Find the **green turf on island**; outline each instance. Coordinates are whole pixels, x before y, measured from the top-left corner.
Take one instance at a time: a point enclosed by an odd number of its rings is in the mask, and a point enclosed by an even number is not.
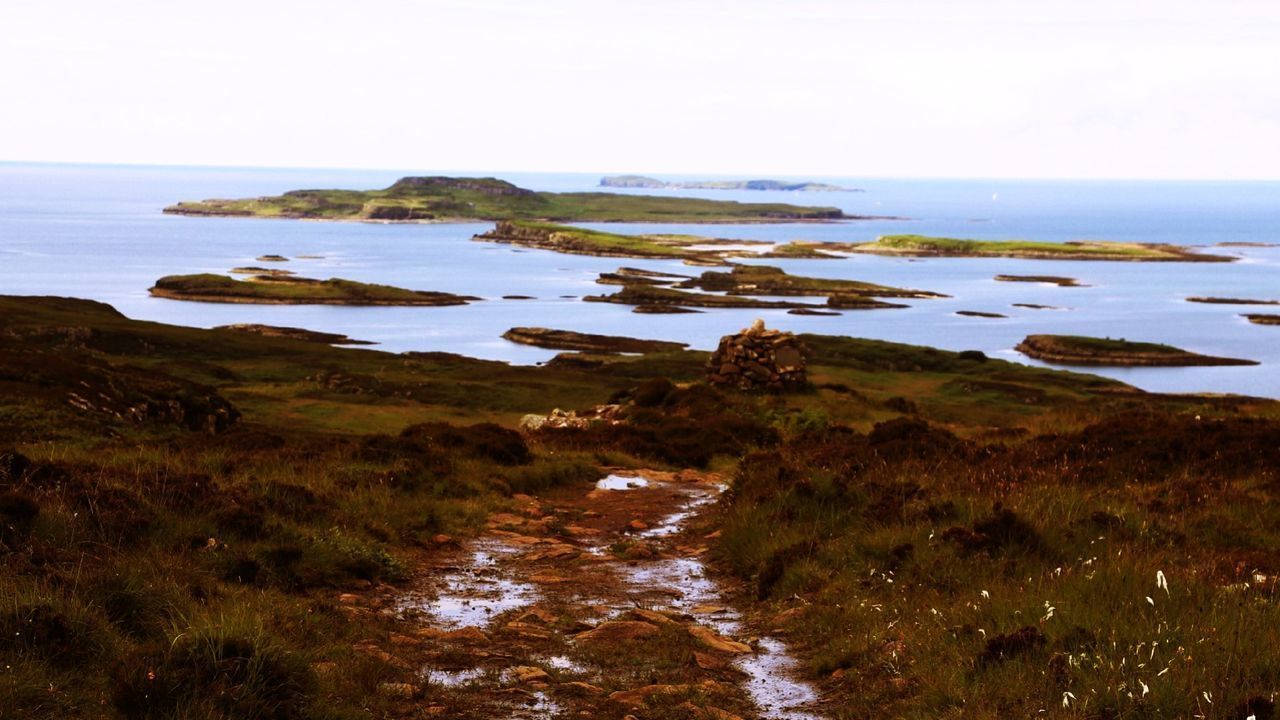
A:
[[[404,177],[386,189],[364,191],[335,189],[299,190],[276,196],[240,199],[213,199],[196,202],[180,202],[164,209],[165,213],[186,215],[266,217],[407,222],[527,219],[532,220],[618,222],[761,222],[837,220],[851,218],[835,207],[812,207],[778,203],[744,203],[704,199],[593,192],[565,193],[535,192],[495,178]]]
[[[887,255],[899,255],[923,257],[1000,257],[1033,259],[1135,261],[1158,262],[1230,262],[1238,259],[1230,256],[1200,254],[1186,247],[1164,244],[1130,243],[1103,241],[1083,241],[1059,243],[1014,240],[990,241],[904,234],[882,236],[874,242],[848,245],[843,248],[853,252]]]
[[[893,287],[852,280],[817,278],[792,275],[777,267],[752,265],[738,265],[727,271],[706,271],[698,277],[678,284],[677,288],[696,288],[708,291],[725,292],[731,295],[800,296],[861,295],[869,297],[924,298],[946,297],[937,293]]]
[[[1203,355],[1167,345],[1105,338],[1058,335],[1029,335],[1015,349],[1030,357],[1052,363],[1071,365],[1100,366],[1209,366],[1258,365],[1256,361]]]
[[[294,277],[260,276],[239,280],[216,274],[163,276],[150,290],[151,295],[168,299],[222,303],[266,304],[316,304],[370,306],[434,306],[463,305],[478,298],[441,292],[419,291],[334,278],[325,280]]]

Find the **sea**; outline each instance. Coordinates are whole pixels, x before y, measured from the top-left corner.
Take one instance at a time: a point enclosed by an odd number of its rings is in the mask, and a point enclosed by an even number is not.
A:
[[[583,296],[616,292],[595,279],[624,265],[687,274],[702,272],[677,262],[577,256],[471,240],[492,224],[394,224],[168,216],[160,210],[176,201],[270,195],[301,188],[381,188],[406,175],[441,174],[498,177],[537,191],[597,191],[600,174],[406,170],[337,170],[0,163],[0,294],[73,296],[107,302],[131,318],[198,327],[257,322],[342,333],[389,352],[442,351],[521,364],[543,363],[556,353],[505,341],[501,334],[513,326],[532,326],[680,341],[704,350],[761,317],[770,328],[877,339],[956,350],[979,350],[997,358],[1039,366],[1013,349],[1029,333],[1059,333],[1163,343],[1206,354],[1256,360],[1257,367],[1088,369],[1151,391],[1229,393],[1280,398],[1280,327],[1250,324],[1242,313],[1280,313],[1279,307],[1187,303],[1189,295],[1280,300],[1280,182],[1198,182],[903,179],[844,177],[792,177],[861,189],[860,193],[693,190],[617,190],[627,192],[839,207],[848,213],[902,218],[810,224],[688,225],[624,224],[588,225],[622,233],[682,233],[746,240],[870,241],[883,234],[908,233],[977,239],[1102,240],[1177,244],[1240,258],[1234,263],[1149,263],[855,256],[835,259],[753,260],[800,275],[852,279],[944,293],[947,299],[908,300],[909,309],[846,312],[838,317],[793,316],[782,310],[726,309],[679,315],[640,315],[621,305],[585,302]],[[366,307],[211,304],[152,298],[147,289],[165,274],[226,273],[267,253],[292,258],[277,265],[306,277],[331,277],[479,296],[485,300],[459,307]],[[994,281],[997,274],[1077,277],[1083,287]],[[701,175],[661,177],[676,181],[744,178]],[[1006,318],[965,317],[960,310],[1003,314]],[[1046,305],[1054,309],[1030,309],[1015,304]]]

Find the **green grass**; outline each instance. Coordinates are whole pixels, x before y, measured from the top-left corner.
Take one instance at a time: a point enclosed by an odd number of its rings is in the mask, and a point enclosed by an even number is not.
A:
[[[1101,241],[1058,243],[1012,240],[990,241],[902,234],[883,236],[873,242],[851,246],[850,250],[869,253],[971,257],[1009,257],[1037,259],[1224,262],[1235,260],[1230,257],[1199,254],[1179,246]]]
[[[528,219],[533,220],[619,222],[726,222],[836,219],[843,216],[837,208],[800,206],[778,203],[744,203],[686,198],[605,193],[564,193],[532,192],[493,178],[405,178],[383,190],[299,190],[272,197],[178,203],[164,210],[175,214],[305,218],[338,220],[443,221]]]
[[[513,508],[512,494],[590,487],[600,464],[715,468],[734,474],[734,486],[714,521],[723,528],[716,557],[762,597],[750,616],[765,618],[794,605],[805,608],[781,623],[844,717],[906,717],[1099,716],[1109,707],[1117,717],[1226,717],[1242,698],[1277,688],[1275,587],[1253,577],[1274,577],[1279,539],[1274,402],[1147,396],[1111,380],[894,343],[809,335],[811,389],[786,395],[722,392],[699,382],[708,354],[686,350],[611,359],[590,370],[510,366],[438,353],[405,355],[129,320],[100,302],[0,296],[0,706],[14,717],[345,718],[393,716],[394,704],[376,693],[379,683],[412,679],[413,671],[358,653],[352,645],[399,629],[389,616],[345,612],[335,595],[366,583],[403,583],[441,532],[461,538],[478,532],[491,512]],[[670,636],[643,654],[603,656],[616,681],[679,680],[694,647]],[[610,401],[627,406],[627,423],[522,436],[510,430],[523,414],[592,407]],[[1001,663],[978,664],[986,638],[1028,625],[1041,628],[1047,644]],[[996,514],[996,501],[1025,522],[989,548],[969,536]],[[875,425],[906,417],[930,422],[886,432]],[[449,698],[427,687],[423,707]],[[1170,591],[1155,587],[1156,571],[1166,574]],[[1081,702],[1063,709],[1067,690]]]

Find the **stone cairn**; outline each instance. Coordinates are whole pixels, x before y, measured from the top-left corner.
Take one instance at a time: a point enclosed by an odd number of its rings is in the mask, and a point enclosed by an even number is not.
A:
[[[736,334],[723,337],[707,366],[708,381],[717,385],[730,385],[745,390],[763,388],[776,390],[797,388],[807,384],[805,361],[807,350],[794,334],[765,328],[763,320],[756,320],[752,326]]]

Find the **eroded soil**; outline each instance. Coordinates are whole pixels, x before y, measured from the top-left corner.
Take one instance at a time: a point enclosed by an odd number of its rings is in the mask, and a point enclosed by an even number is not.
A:
[[[759,634],[756,621],[731,605],[739,589],[710,574],[702,559],[711,538],[698,512],[715,501],[723,486],[720,476],[687,471],[619,471],[605,476],[591,492],[560,493],[541,498],[518,496],[516,512],[492,515],[486,533],[434,559],[411,589],[340,597],[354,611],[386,613],[398,619],[402,632],[357,646],[360,651],[412,671],[414,682],[384,685],[379,692],[398,698],[406,715],[470,718],[672,718],[814,720],[820,717],[816,690],[793,676],[794,661],[780,639]]]

